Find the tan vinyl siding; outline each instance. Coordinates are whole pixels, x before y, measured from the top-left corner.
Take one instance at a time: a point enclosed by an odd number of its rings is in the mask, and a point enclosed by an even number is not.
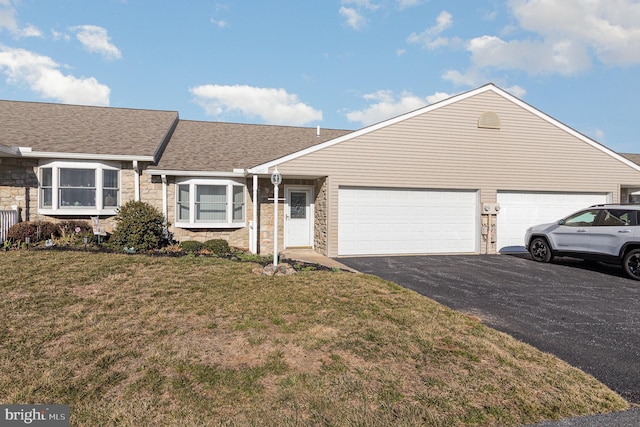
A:
[[[488,91],[326,148],[279,165],[279,170],[285,175],[308,175],[329,176],[329,212],[328,255],[337,255],[337,198],[339,186],[369,186],[440,189],[466,189],[481,190],[481,203],[495,202],[497,190],[587,192],[611,193],[614,201],[618,201],[620,185],[640,185],[640,172],[494,92]],[[478,118],[485,111],[497,112],[502,129],[480,129],[477,125]]]

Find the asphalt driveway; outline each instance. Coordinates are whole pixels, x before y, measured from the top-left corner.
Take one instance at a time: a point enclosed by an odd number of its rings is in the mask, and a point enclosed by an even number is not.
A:
[[[471,255],[467,256],[422,256],[341,258],[340,262],[361,272],[373,274],[418,292],[456,310],[481,318],[484,323],[554,355],[592,375],[631,402],[640,405],[640,282],[625,278],[620,267],[601,264],[589,264],[579,260],[559,259],[550,264],[535,263],[527,256],[493,255]]]

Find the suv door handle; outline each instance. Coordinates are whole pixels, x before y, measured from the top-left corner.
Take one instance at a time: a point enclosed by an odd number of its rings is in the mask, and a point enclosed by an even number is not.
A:
[[[631,231],[632,230],[624,229],[623,230],[619,230],[618,233],[630,233]]]
[[[584,233],[588,231],[585,229],[579,229],[575,231],[578,233]]]

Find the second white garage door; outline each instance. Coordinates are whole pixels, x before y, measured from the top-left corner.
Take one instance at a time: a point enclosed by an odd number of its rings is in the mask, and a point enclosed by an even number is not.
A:
[[[478,203],[476,191],[455,191],[367,188],[362,187],[341,187],[339,191],[338,250],[339,255],[413,254],[424,253],[471,253],[477,251]]]
[[[497,201],[501,208],[497,218],[497,247],[499,252],[524,251],[524,236],[527,228],[533,225],[554,222],[576,211],[595,204],[607,203],[608,195],[601,193],[567,193],[517,192],[498,192]]]

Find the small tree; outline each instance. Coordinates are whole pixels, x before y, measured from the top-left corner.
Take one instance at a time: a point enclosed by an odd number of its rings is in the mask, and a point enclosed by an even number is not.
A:
[[[110,245],[116,248],[123,250],[132,248],[137,252],[160,248],[167,242],[164,236],[164,217],[161,212],[149,204],[144,202],[129,201],[118,209],[115,219],[116,223],[116,227],[112,235],[109,240]]]

